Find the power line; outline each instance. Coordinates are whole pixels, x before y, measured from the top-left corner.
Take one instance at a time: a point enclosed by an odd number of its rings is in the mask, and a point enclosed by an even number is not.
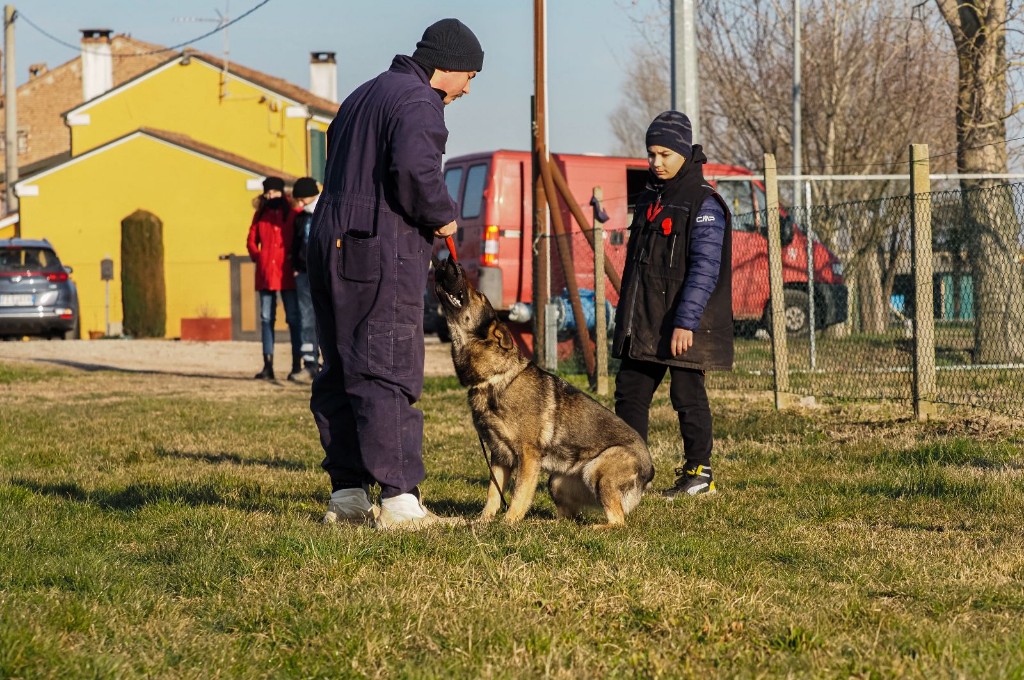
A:
[[[270,2],[270,0],[262,0],[260,2],[234,19],[219,25],[215,28],[201,35],[181,43],[156,50],[127,54],[111,55],[115,58],[130,58],[148,56],[176,51],[224,30],[243,19]],[[77,51],[81,51],[81,46],[66,42],[44,29],[34,22],[22,12],[16,12],[15,17],[22,19],[35,30],[56,43]]]

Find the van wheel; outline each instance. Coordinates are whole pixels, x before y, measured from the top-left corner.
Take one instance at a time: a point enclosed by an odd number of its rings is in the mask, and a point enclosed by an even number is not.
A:
[[[784,318],[787,335],[794,336],[808,335],[810,318],[809,311],[808,296],[806,292],[787,288],[784,292]],[[772,327],[771,299],[769,300],[764,313],[762,323],[770,334]]]

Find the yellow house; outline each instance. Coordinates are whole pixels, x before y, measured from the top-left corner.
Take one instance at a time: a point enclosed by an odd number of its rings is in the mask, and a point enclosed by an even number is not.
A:
[[[72,266],[79,293],[82,338],[107,330],[107,318],[115,331],[121,326],[120,261],[120,221],[138,209],[148,210],[163,221],[165,287],[167,299],[166,336],[179,337],[183,318],[232,319],[237,330],[240,316],[251,330],[253,321],[251,272],[237,256],[226,262],[220,256],[246,253],[245,242],[253,211],[252,203],[267,175],[282,176],[289,185],[299,176],[310,175],[321,181],[326,151],[326,131],[338,105],[283,80],[235,65],[224,66],[209,56],[187,50],[66,112],[65,117],[71,136],[71,157],[23,179],[14,186],[20,201],[19,229],[21,237],[50,239],[65,264]],[[100,278],[100,261],[107,257],[114,259],[115,275],[109,285]],[[239,268],[248,286],[239,286]]]
[[[22,235],[27,238],[48,238],[65,264],[73,267],[73,277],[78,287],[82,337],[89,337],[89,331],[105,332],[107,317],[118,327],[121,321],[120,268],[121,221],[138,209],[150,211],[163,221],[164,265],[167,309],[166,336],[179,337],[182,318],[227,318],[232,316],[228,264],[219,258],[223,255],[245,252],[245,242],[253,210],[251,202],[266,175],[282,173],[178,134],[144,128],[95,148],[19,183]],[[109,287],[109,312],[106,304],[107,284],[101,280],[100,261],[109,256],[114,262],[114,278]],[[288,182],[295,181],[292,175],[283,175]]]
[[[194,139],[297,177],[313,172],[318,181],[325,151],[325,132],[339,106],[282,80],[236,65],[228,65],[226,71],[218,60],[200,53],[187,51],[66,112],[65,119],[71,131],[71,155],[76,156],[142,127],[148,127],[186,134]]]

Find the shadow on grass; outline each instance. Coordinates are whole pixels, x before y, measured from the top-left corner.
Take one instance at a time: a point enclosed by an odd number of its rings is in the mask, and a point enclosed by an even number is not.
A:
[[[995,444],[968,439],[955,439],[948,441],[929,442],[915,447],[892,451],[883,451],[875,457],[875,464],[891,464],[901,467],[907,466],[924,467],[935,465],[942,467],[968,467],[982,469],[1021,469],[1016,448],[1008,444]]]
[[[106,371],[125,374],[160,376],[175,376],[179,377],[246,382],[251,383],[255,382],[252,377],[205,373],[194,373],[175,371],[162,371],[146,369],[135,369],[101,364],[89,363],[58,359],[35,359],[36,362],[55,365],[90,372]],[[276,381],[262,381],[279,386],[285,386],[285,382],[274,380]]]
[[[205,506],[219,506],[251,512],[281,513],[294,502],[288,496],[266,494],[261,487],[254,485],[233,485],[229,496],[211,482],[134,483],[120,489],[99,489],[87,491],[76,483],[70,482],[50,484],[43,484],[31,480],[14,478],[10,481],[10,485],[20,487],[39,495],[69,500],[106,511],[134,511],[157,503],[180,504],[196,507]]]
[[[255,458],[246,458],[234,453],[204,453],[162,449],[158,448],[154,453],[159,457],[173,458],[207,463],[215,465],[225,463],[243,466],[261,466],[292,471],[304,471],[314,469],[309,465],[294,461],[282,460],[271,460]]]

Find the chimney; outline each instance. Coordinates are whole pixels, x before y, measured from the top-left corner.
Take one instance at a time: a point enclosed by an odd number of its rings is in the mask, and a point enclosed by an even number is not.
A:
[[[81,29],[81,52],[83,95],[84,101],[88,101],[111,89],[113,85],[113,64],[110,38],[112,31],[108,29]]]
[[[337,74],[335,52],[312,52],[310,63],[310,91],[320,97],[336,103],[338,99],[337,86]]]

